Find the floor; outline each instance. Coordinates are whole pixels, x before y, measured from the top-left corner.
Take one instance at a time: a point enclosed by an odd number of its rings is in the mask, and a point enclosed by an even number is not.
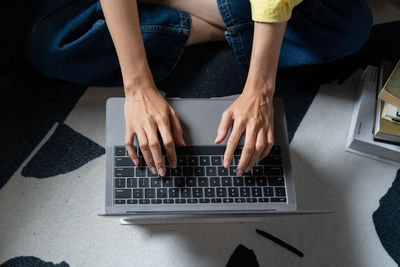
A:
[[[46,140],[42,141],[0,192],[0,263],[16,256],[31,255],[56,263],[64,261],[73,266],[224,266],[235,248],[241,243],[255,252],[260,266],[397,266],[381,245],[373,225],[372,214],[379,206],[379,200],[386,192],[392,183],[398,168],[390,165],[348,153],[344,149],[358,81],[361,74],[360,69],[343,84],[331,83],[322,86],[299,127],[290,145],[299,209],[328,209],[336,212],[328,215],[304,215],[272,217],[261,223],[231,224],[207,224],[140,226],[121,226],[117,218],[107,218],[96,216],[104,211],[104,155],[93,160],[75,171],[45,179],[26,178],[21,175],[22,168],[43,144]],[[123,96],[122,88],[89,88],[64,123],[99,144],[104,145],[105,100],[110,96]],[[400,6],[395,0],[388,0],[383,4],[379,1],[370,1],[377,23],[400,19]],[[254,229],[262,229],[278,237],[304,252],[305,258],[300,258],[257,234]]]

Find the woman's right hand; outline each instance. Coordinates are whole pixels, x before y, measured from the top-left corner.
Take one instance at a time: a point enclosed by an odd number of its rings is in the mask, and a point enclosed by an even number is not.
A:
[[[124,106],[125,114],[126,127],[125,144],[130,156],[136,165],[139,165],[139,160],[134,145],[134,136],[136,135],[141,151],[148,166],[152,173],[157,173],[163,177],[165,174],[165,163],[163,159],[161,147],[158,136],[158,132],[160,133],[165,150],[170,164],[172,168],[176,168],[177,160],[175,148],[175,144],[179,146],[185,145],[182,133],[182,130],[177,113],[162,96],[154,85],[152,85],[142,88],[135,88],[132,90],[126,90],[130,94],[126,94],[125,107]]]

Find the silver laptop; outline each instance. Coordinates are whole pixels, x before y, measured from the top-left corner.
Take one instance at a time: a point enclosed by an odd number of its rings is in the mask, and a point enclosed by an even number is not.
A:
[[[273,213],[291,213],[296,211],[296,201],[293,177],[292,176],[285,115],[282,101],[274,98],[275,122],[275,145],[268,156],[255,165],[250,172],[237,177],[235,170],[240,157],[240,149],[243,144],[244,135],[241,139],[230,168],[223,168],[222,162],[226,141],[219,145],[213,144],[222,113],[233,103],[234,99],[166,99],[178,113],[184,133],[186,147],[177,147],[178,166],[175,170],[167,166],[167,174],[164,178],[152,174],[145,165],[135,167],[130,159],[124,146],[125,125],[124,110],[124,98],[111,98],[107,101],[106,112],[106,174],[105,215],[125,216],[130,223],[150,223],[160,220],[166,222],[185,222],[193,218],[197,221],[215,222],[221,219],[231,218],[227,221],[246,221],[246,218],[257,217]],[[140,151],[135,141],[140,156]]]

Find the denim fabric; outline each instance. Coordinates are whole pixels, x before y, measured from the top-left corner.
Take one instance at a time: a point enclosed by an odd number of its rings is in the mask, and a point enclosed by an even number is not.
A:
[[[43,73],[48,76],[62,79],[85,85],[111,86],[122,85],[122,76],[116,52],[104,18],[100,4],[97,0],[47,0],[41,2],[36,17],[27,37],[26,52],[27,59],[37,67]],[[139,4],[139,18],[148,62],[152,72],[154,80],[158,81],[166,77],[175,67],[182,53],[190,34],[191,18],[189,14],[166,6],[147,4]]]
[[[292,17],[288,22],[282,45],[279,62],[279,68],[283,68],[324,63],[352,54],[358,50],[367,41],[372,25],[372,15],[370,9],[364,0],[305,0],[293,9]],[[219,9],[225,24],[227,28],[225,32],[226,39],[234,51],[241,65],[246,69],[249,67],[253,37],[253,30],[254,24],[251,17],[250,3],[246,0],[217,0]]]
[[[97,0],[44,0],[41,4],[27,38],[26,53],[28,60],[36,66],[46,75],[86,85],[113,86],[122,84],[121,73],[116,53],[104,19],[100,4]],[[279,63],[280,68],[323,63],[351,54],[358,50],[368,38],[372,23],[371,13],[364,0],[304,0],[300,5],[294,8],[292,17],[288,24],[283,41]],[[159,81],[165,78],[173,71],[181,56],[190,33],[191,19],[188,13],[165,6],[139,3],[139,18],[148,61],[155,81]],[[223,19],[227,27],[225,32],[226,40],[232,48],[241,66],[248,70],[251,52],[253,32],[249,0],[216,0]]]

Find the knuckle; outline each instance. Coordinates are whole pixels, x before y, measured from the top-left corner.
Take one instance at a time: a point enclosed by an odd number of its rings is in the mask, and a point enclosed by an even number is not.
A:
[[[149,147],[149,146],[148,142],[144,141],[145,142],[141,142],[139,145],[141,149],[142,150],[147,151]]]
[[[255,148],[257,152],[258,151],[262,151],[261,152],[265,149],[266,145],[264,142],[262,143],[257,143]]]
[[[150,148],[156,148],[159,144],[158,140],[150,140],[149,143]]]
[[[247,154],[249,154],[253,152],[254,150],[254,146],[247,146],[243,147],[243,152]]]
[[[174,144],[174,142],[172,138],[169,138],[165,140],[164,143],[163,143],[165,147],[172,147]]]

